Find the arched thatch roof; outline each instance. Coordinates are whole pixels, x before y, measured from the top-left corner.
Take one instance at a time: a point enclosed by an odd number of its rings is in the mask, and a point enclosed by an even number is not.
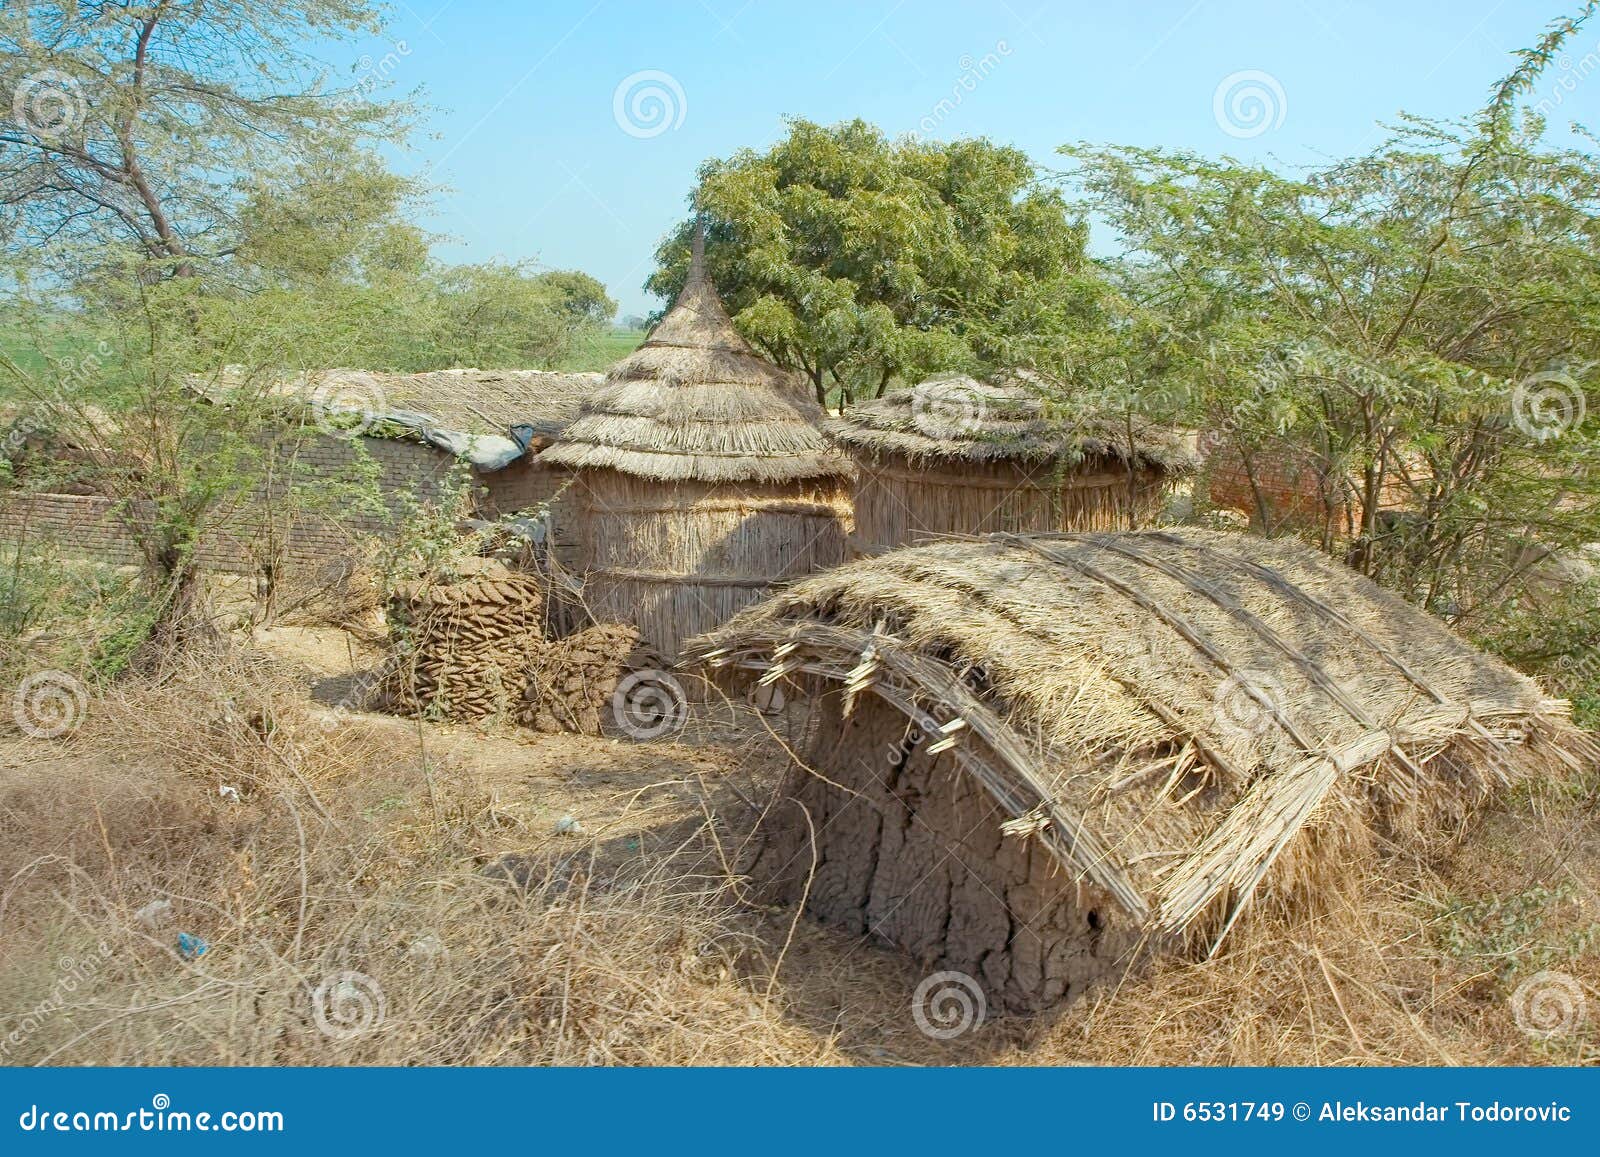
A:
[[[1320,887],[1329,867],[1389,839],[1409,840],[1453,826],[1471,805],[1514,781],[1574,768],[1595,746],[1533,682],[1460,640],[1434,619],[1325,557],[1296,543],[1187,529],[1179,531],[992,537],[897,551],[805,579],[686,647],[690,661],[764,672],[764,681],[803,675],[843,684],[845,697],[875,692],[943,743],[996,799],[1008,835],[1038,838],[1087,886],[1099,888],[1160,934],[1217,931],[1258,890],[1282,900]]]
[[[575,468],[606,468],[658,481],[781,482],[850,475],[851,467],[820,431],[824,414],[800,380],[757,355],[737,333],[706,275],[698,246],[688,280],[673,307],[640,348],[613,368],[557,444],[543,454],[544,462]]]
[[[983,382],[962,374],[941,374],[917,385],[850,408],[842,418],[830,420],[825,427],[836,442],[867,455],[900,454],[914,462],[1015,460],[1026,462],[1062,461],[1069,466],[1084,458],[1098,458],[1176,473],[1194,469],[1195,457],[1178,432],[1141,420],[1134,426],[1131,439],[1121,420],[1070,421],[1047,413],[1044,378],[1020,369],[998,381]]]

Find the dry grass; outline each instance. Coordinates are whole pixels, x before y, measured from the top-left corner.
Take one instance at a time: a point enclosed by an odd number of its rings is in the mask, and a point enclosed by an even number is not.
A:
[[[744,905],[735,866],[750,810],[720,783],[696,784],[691,805],[672,808],[641,790],[631,817],[593,838],[555,838],[485,786],[473,768],[442,760],[427,724],[405,745],[361,716],[327,728],[297,682],[243,654],[124,684],[92,702],[82,726],[64,741],[39,741],[0,731],[0,1050],[9,1064],[275,1064],[1384,1063],[1567,1063],[1600,1060],[1594,1004],[1600,979],[1600,845],[1593,779],[1573,789],[1542,788],[1489,819],[1447,862],[1387,861],[1382,880],[1346,879],[1317,918],[1247,922],[1215,961],[1165,964],[1065,1010],[1053,1024],[998,1020],[948,1043],[924,1038],[910,1018],[911,993],[923,973],[908,960],[777,911]],[[1589,1021],[1569,1036],[1539,1043],[1517,1029],[1508,996],[1538,969],[1566,972],[1588,988]],[[341,1039],[319,1028],[316,999],[333,1028],[362,1017],[362,990],[326,983],[345,969],[376,979],[386,1007],[376,1031]],[[178,931],[204,937],[211,948],[196,962],[176,952]],[[171,921],[145,923],[137,913],[162,898],[171,902]],[[506,863],[525,888],[484,873]]]

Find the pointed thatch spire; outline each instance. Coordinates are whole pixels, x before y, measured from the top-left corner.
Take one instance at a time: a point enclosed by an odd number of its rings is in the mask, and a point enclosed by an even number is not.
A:
[[[705,269],[703,222],[696,216],[688,277],[674,304],[639,349],[610,370],[605,385],[590,398],[559,442],[541,456],[544,462],[571,468],[607,468],[661,481],[780,482],[850,475],[851,466],[820,430],[825,415],[800,379],[757,355],[735,329]]]
[[[702,215],[697,214],[694,223],[691,246],[691,261],[687,281],[704,280],[705,276],[704,262],[705,255],[704,219]]]

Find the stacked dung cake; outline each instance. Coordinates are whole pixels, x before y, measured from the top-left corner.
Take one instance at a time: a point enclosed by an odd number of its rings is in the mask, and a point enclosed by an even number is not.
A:
[[[396,649],[379,688],[378,699],[387,709],[405,714],[430,714],[461,721],[513,715],[521,701],[531,655],[542,645],[544,586],[532,575],[514,572],[495,560],[472,558],[454,562],[447,571],[396,585],[386,609]]]

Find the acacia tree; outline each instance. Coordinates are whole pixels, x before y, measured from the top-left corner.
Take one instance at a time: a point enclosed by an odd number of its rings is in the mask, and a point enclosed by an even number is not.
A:
[[[1473,626],[1497,616],[1541,559],[1600,539],[1600,406],[1600,163],[1591,152],[1550,146],[1539,117],[1517,111],[1517,100],[1578,20],[1563,21],[1521,59],[1477,119],[1454,125],[1409,119],[1375,152],[1291,179],[1257,166],[1159,150],[1068,147],[1085,210],[1103,214],[1129,241],[1123,277],[1132,324],[1166,333],[1144,366],[1158,396],[1188,398],[1194,421],[1250,464],[1286,458],[1306,465],[1315,481],[1320,512],[1312,529],[1323,546],[1431,608]],[[1258,522],[1290,521],[1265,488],[1257,487]]]
[[[267,5],[244,0],[162,0],[92,3],[64,1],[8,4],[0,12],[0,227],[8,242],[4,281],[17,291],[6,319],[11,336],[33,337],[41,365],[5,364],[6,391],[23,399],[23,423],[73,441],[85,456],[79,480],[111,499],[145,558],[154,639],[178,644],[206,634],[197,544],[259,481],[272,453],[262,440],[261,396],[297,347],[293,314],[281,316],[251,290],[340,284],[417,266],[426,253],[420,233],[396,219],[410,189],[375,163],[371,147],[404,134],[410,109],[375,92],[393,66],[380,62],[350,85],[336,86],[302,44],[343,40],[382,30],[376,6],[364,0],[293,0]],[[206,405],[189,388],[193,376],[231,361],[246,363],[243,387],[229,406]],[[22,302],[32,299],[46,323],[29,332]],[[323,308],[314,320],[337,330],[338,316]],[[51,309],[70,295],[76,308]]]
[[[821,401],[880,393],[894,378],[914,379],[936,370],[1032,364],[1036,347],[1049,344],[1082,313],[1086,296],[1085,233],[1057,191],[1038,185],[1033,165],[1022,152],[983,140],[889,141],[880,130],[859,120],[829,127],[795,119],[786,137],[764,153],[746,149],[703,166],[693,202],[705,221],[707,266],[741,332],[779,364],[805,373]],[[686,221],[661,245],[647,288],[670,299],[681,288],[687,272],[692,224]]]
[[[243,208],[280,174],[287,179],[307,160],[350,154],[339,143],[401,139],[407,128],[410,106],[375,97],[399,68],[403,45],[348,84],[331,84],[326,68],[302,46],[311,41],[341,41],[382,30],[378,7],[369,0],[126,0],[87,4],[73,0],[21,0],[0,10],[0,191],[0,227],[16,241],[36,245],[63,239],[132,249],[147,260],[146,276],[190,277],[227,268],[215,263],[238,253],[246,240]]]

